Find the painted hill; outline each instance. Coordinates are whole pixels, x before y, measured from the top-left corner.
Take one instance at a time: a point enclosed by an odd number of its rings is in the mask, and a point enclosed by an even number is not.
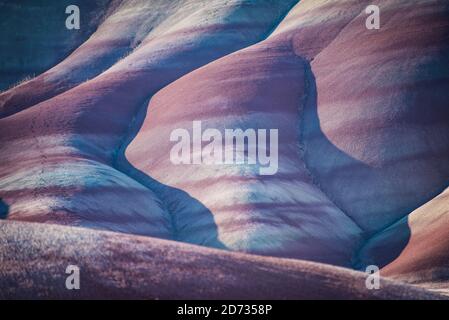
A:
[[[0,243],[3,248],[0,252],[2,267],[0,271],[1,299],[14,297],[71,299],[104,298],[188,299],[348,299],[438,299],[442,297],[422,289],[381,278],[381,290],[366,290],[364,274],[347,269],[311,262],[265,257],[235,253],[152,238],[70,227],[21,222],[0,222]],[[66,266],[75,262],[79,266],[82,277],[79,290],[69,290],[65,288]],[[27,250],[22,249],[26,242]],[[42,256],[48,257],[44,262]]]
[[[0,65],[3,88],[27,75],[40,74],[0,94],[0,216],[2,220],[0,282],[8,288],[3,297],[33,297],[48,281],[56,285],[61,278],[49,274],[71,259],[83,264],[93,282],[90,296],[172,298],[189,297],[360,298],[436,298],[430,292],[403,284],[408,282],[447,293],[449,278],[447,229],[449,170],[449,4],[442,0],[385,1],[325,0],[282,1],[216,0],[209,1],[185,0],[98,0],[80,3],[81,13],[86,12],[80,32],[63,28],[65,2],[49,1],[45,6],[13,5],[1,0]],[[191,134],[193,121],[201,121],[203,129],[278,129],[279,135],[277,173],[261,176],[257,165],[174,165],[170,159],[170,132],[185,127]],[[384,275],[396,279],[376,294],[364,287],[363,275],[353,270],[376,264]],[[203,263],[210,267],[196,291],[173,291],[186,277]],[[381,9],[381,30],[367,30],[365,7],[376,3]],[[70,297],[63,289],[49,288],[38,297]],[[37,27],[34,35],[20,22],[29,17]],[[30,287],[18,286],[31,271]],[[29,48],[36,48],[43,59],[34,57]],[[39,266],[34,272],[23,267],[30,264]],[[278,295],[272,295],[270,288],[278,288]],[[53,16],[44,20],[41,11]],[[266,277],[266,285],[256,281]]]

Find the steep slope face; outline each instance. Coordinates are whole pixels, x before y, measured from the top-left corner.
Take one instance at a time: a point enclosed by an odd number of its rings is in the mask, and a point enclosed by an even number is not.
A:
[[[18,222],[0,222],[0,255],[0,271],[1,299],[25,298],[42,299],[54,298],[61,299],[123,298],[155,299],[337,299],[438,299],[443,298],[419,288],[384,279],[380,290],[367,290],[365,286],[365,275],[351,270],[303,261],[264,257],[227,252],[146,237],[133,236],[86,229]],[[67,290],[65,286],[67,265],[75,263],[80,267],[80,290]],[[27,243],[27,252],[23,250],[23,243]],[[48,257],[44,262],[42,256]]]
[[[105,9],[112,0],[62,0],[58,1],[46,0],[37,2],[32,0],[12,1],[2,0],[0,4],[0,90],[4,90],[27,77],[33,77],[49,69],[62,60],[85,41],[95,30],[109,12]],[[81,13],[81,28],[77,30],[70,30],[65,27],[65,21],[68,16],[65,12],[68,5],[77,5]],[[0,94],[0,118],[4,113],[4,101],[7,95]],[[28,91],[28,99],[34,97]]]
[[[137,50],[94,79],[32,107],[0,120],[0,159],[1,197],[9,206],[9,219],[81,225],[168,238],[171,232],[171,223],[163,204],[152,192],[112,167],[116,153],[138,108],[159,89],[186,73],[210,61],[262,39],[278,22],[292,5],[291,1],[268,1],[256,2],[239,0],[230,2],[214,1],[205,2],[189,1],[146,36]],[[139,8],[130,5],[118,8],[115,15],[120,15],[121,10],[135,10],[134,14],[140,14]],[[100,26],[99,30],[111,32],[111,27]],[[68,63],[74,58],[75,54],[67,59]],[[141,11],[145,19],[146,11]]]
[[[151,100],[141,129],[126,150],[126,161],[118,166],[125,172],[157,193],[168,208],[174,222],[176,238],[181,241],[267,255],[292,257],[345,265],[350,264],[352,254],[359,244],[361,229],[340,210],[313,184],[301,156],[299,135],[303,106],[313,93],[308,62],[298,54],[301,40],[294,35],[304,32],[303,20],[298,18],[296,27],[291,21],[307,4],[299,3],[266,41],[218,60],[187,75],[158,92]],[[203,131],[210,129],[217,130],[223,134],[225,129],[257,130],[276,129],[279,137],[277,171],[273,176],[261,175],[261,165],[243,164],[212,164],[174,165],[170,155],[173,145],[170,141],[171,132],[180,128],[187,129],[193,138],[193,121],[201,121]],[[178,188],[204,205],[186,205],[185,194],[179,193]],[[219,144],[224,153],[232,147],[220,140]],[[192,157],[207,157],[205,153],[198,155],[192,149]],[[339,22],[342,27],[348,19],[345,15]],[[318,51],[321,43],[310,45]],[[259,143],[258,148],[266,152],[264,145]],[[205,147],[211,139],[200,142]],[[267,149],[275,147],[267,143]]]
[[[359,266],[374,264],[385,267],[381,270],[383,275],[414,283],[425,285],[430,288],[444,291],[448,294],[449,272],[449,262],[447,254],[449,247],[449,188],[444,192],[385,230],[371,238],[368,242],[359,252]]]
[[[449,111],[447,103],[447,94],[449,86],[449,4],[445,1],[427,1],[378,1],[382,14],[380,30],[366,30],[365,25],[366,15],[361,14],[347,25],[333,42],[313,60],[312,69],[316,79],[316,107],[307,108],[304,123],[304,134],[306,162],[324,191],[369,234],[385,228],[441,192],[448,185],[449,169]]]

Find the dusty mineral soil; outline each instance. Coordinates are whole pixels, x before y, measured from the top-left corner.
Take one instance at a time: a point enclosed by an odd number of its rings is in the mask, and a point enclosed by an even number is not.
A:
[[[40,7],[27,0],[19,5],[0,0],[0,104],[0,298],[135,298],[416,299],[439,299],[449,294],[449,59],[449,2],[442,0],[299,0],[210,0],[119,0],[69,1],[81,7],[81,30],[67,30],[64,26],[66,1],[48,0]],[[279,169],[275,175],[262,175],[252,165],[174,165],[170,158],[170,133],[177,128],[191,129],[193,121],[200,121],[205,128],[279,129]],[[363,271],[369,265],[381,267],[381,289],[367,290]],[[82,290],[65,289],[66,265],[80,266]],[[381,8],[381,29],[367,30],[365,7],[375,4]]]

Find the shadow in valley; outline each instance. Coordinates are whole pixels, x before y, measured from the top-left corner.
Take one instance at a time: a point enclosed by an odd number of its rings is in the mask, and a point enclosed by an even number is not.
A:
[[[407,216],[401,218],[399,222],[381,220],[389,215],[373,217],[368,214],[362,217],[353,217],[339,200],[333,196],[335,189],[340,189],[340,199],[350,197],[361,199],[366,206],[366,200],[373,197],[375,191],[371,186],[379,182],[377,170],[350,156],[331,142],[322,130],[317,106],[318,95],[316,81],[311,66],[308,62],[304,62],[306,69],[306,92],[307,96],[304,107],[302,121],[300,125],[301,129],[300,140],[304,149],[304,161],[315,182],[336,206],[340,208],[362,231],[362,239],[356,247],[351,263],[355,269],[364,269],[368,265],[376,265],[381,268],[397,258],[408,243],[410,238],[410,229],[407,222]],[[382,212],[381,206],[387,208],[389,199],[378,198],[378,202],[385,201],[373,211]],[[383,233],[392,225],[396,226],[394,233],[389,232]],[[370,224],[379,225],[369,231]],[[384,180],[380,182],[388,186],[389,182]],[[370,201],[368,206],[378,206]],[[359,207],[357,212],[365,212]],[[377,243],[373,243],[372,240],[381,240]],[[338,186],[331,184],[338,181]],[[406,214],[410,212],[415,208],[411,208]],[[360,182],[360,189],[356,186]]]
[[[6,219],[8,215],[9,211],[9,207],[0,197],[0,219]]]
[[[140,130],[146,117],[149,101],[150,100],[146,100],[140,109],[136,117],[124,142],[119,149],[115,159],[114,167],[137,181],[155,193],[161,201],[164,208],[171,216],[173,240],[216,248],[224,249],[227,247],[218,239],[218,229],[212,213],[206,206],[183,190],[169,186],[160,182],[133,166],[127,159],[125,153],[128,146],[134,139]],[[189,225],[191,221],[201,221],[201,226],[207,226],[207,228]]]

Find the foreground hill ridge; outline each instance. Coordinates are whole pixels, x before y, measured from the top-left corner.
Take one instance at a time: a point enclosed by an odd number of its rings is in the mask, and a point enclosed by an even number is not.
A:
[[[101,297],[105,298],[186,299],[346,299],[441,299],[445,297],[421,288],[382,278],[380,290],[365,290],[365,274],[347,269],[313,262],[257,256],[214,249],[153,238],[83,228],[14,221],[0,221],[0,244],[4,249],[0,251],[0,259],[3,263],[0,269],[0,283],[4,289],[0,293],[2,299],[20,296],[22,298],[85,299]],[[82,272],[81,290],[65,290],[65,267],[75,261]],[[45,255],[49,258],[43,263],[41,256]],[[28,249],[25,253],[22,248],[25,242]]]
[[[76,226],[172,240],[240,252],[321,262],[363,270],[369,264],[379,265],[387,276],[445,292],[449,277],[447,254],[447,192],[449,169],[449,115],[447,108],[449,62],[448,29],[449,4],[435,0],[397,1],[278,1],[214,0],[206,3],[192,0],[165,1],[121,0],[91,4],[103,17],[82,45],[48,71],[0,94],[0,197],[9,209],[7,220]],[[189,126],[196,119],[211,127],[282,128],[280,139],[280,172],[270,179],[228,168],[212,169],[206,166],[175,167],[168,159],[170,145],[166,141],[171,129]],[[382,9],[382,27],[380,31],[368,31],[364,26],[364,8],[369,4],[378,4]],[[406,21],[397,15],[397,11],[408,12]],[[431,102],[426,112],[422,106]]]

